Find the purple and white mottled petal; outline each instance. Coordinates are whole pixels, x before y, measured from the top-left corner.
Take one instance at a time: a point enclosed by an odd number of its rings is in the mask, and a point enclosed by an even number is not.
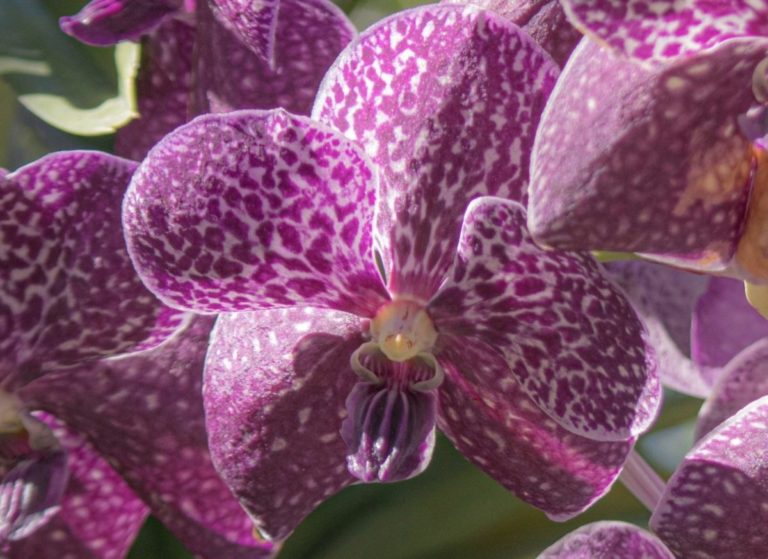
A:
[[[321,309],[277,309],[221,315],[213,334],[206,364],[204,395],[211,454],[219,472],[265,536],[279,540],[287,537],[304,517],[326,498],[357,480],[348,472],[346,462],[347,447],[340,435],[342,421],[346,415],[345,400],[358,378],[350,368],[350,355],[363,342],[361,320],[349,314]]]
[[[753,2],[742,0],[690,0],[683,2],[675,0],[560,0],[573,24],[588,34],[627,55],[642,60],[663,60],[696,53],[732,37],[759,36],[768,35],[768,5],[761,1]]]
[[[194,113],[225,112],[244,108],[267,109],[281,107],[297,114],[309,114],[318,87],[325,73],[341,51],[356,35],[355,29],[340,9],[327,0],[281,0],[275,35],[274,66],[253,52],[234,32],[223,25],[213,16],[207,2],[198,2],[199,50],[197,54]]]
[[[93,448],[82,435],[76,433],[52,416],[40,413],[36,414],[52,428],[59,442],[67,453],[69,480],[59,511],[43,526],[28,537],[11,542],[6,550],[8,559],[120,559],[125,557],[147,514],[147,508],[133,493],[115,471]]]
[[[552,520],[563,521],[573,517],[586,509],[608,491],[618,476],[634,441],[608,442],[595,441],[578,436],[562,428],[525,395],[509,372],[508,366],[493,348],[483,343],[458,337],[444,339],[445,347],[438,357],[446,372],[446,379],[439,391],[439,427],[468,459],[521,499],[545,512]],[[477,384],[473,379],[486,377],[503,378],[506,389],[502,394],[492,386]]]
[[[50,375],[24,388],[23,399],[55,414],[89,438],[100,453],[108,460],[153,512],[192,552],[209,558],[256,559],[271,555],[271,545],[257,542],[252,533],[252,523],[215,472],[207,446],[202,397],[203,369],[209,334],[213,325],[214,317],[196,317],[190,326],[169,342],[148,352],[101,362],[94,366]]]
[[[184,0],[91,0],[77,15],[61,17],[59,23],[62,31],[84,43],[97,46],[108,46],[124,40],[137,40],[144,34],[150,31],[162,22],[164,18],[180,9]]]
[[[125,198],[124,223],[129,249],[138,273],[153,292],[173,306],[204,312],[250,310],[303,303],[371,316],[388,298],[373,259],[371,226],[377,179],[361,151],[336,132],[282,110],[268,111],[246,111],[200,117],[170,134],[154,148],[138,170]]]
[[[281,0],[211,0],[218,18],[235,32],[241,41],[246,45],[263,61],[272,66],[274,65],[275,41],[276,30]]]
[[[533,152],[529,227],[539,243],[563,249],[594,249],[663,254],[668,262],[704,270],[725,270],[735,250],[745,213],[753,169],[752,143],[739,132],[737,118],[753,104],[752,75],[755,66],[765,57],[768,39],[731,40],[706,52],[652,70],[617,57],[589,41],[582,42],[569,60],[542,118]]]
[[[186,19],[174,18],[165,22],[142,41],[142,58],[136,85],[139,117],[118,130],[115,142],[115,154],[134,160],[142,160],[154,144],[167,134],[187,121],[192,89],[193,55],[195,47],[196,29]]]
[[[507,371],[478,369],[474,376],[474,382],[500,394],[514,393],[520,389],[561,425],[574,433],[598,440],[625,440],[644,431],[654,419],[660,403],[661,390],[655,357],[647,332],[624,295],[611,283],[591,256],[581,253],[545,252],[534,243],[525,227],[525,211],[518,203],[498,198],[485,197],[473,201],[467,210],[453,270],[429,304],[428,311],[438,331],[480,341],[499,350],[508,362]]]
[[[722,422],[735,414],[741,409],[753,401],[768,395],[768,339],[764,338],[755,342],[732,359],[723,369],[717,383],[700,411],[696,427],[696,439],[701,438]]]
[[[768,523],[768,466],[766,462],[768,443],[768,397],[764,397],[749,405],[706,436],[688,453],[669,481],[665,492],[650,521],[651,528],[679,559],[707,558],[752,559],[763,557],[768,546],[768,532],[765,528]]]
[[[558,0],[441,0],[441,4],[470,4],[492,11],[518,25],[549,53],[558,65],[563,66],[573,50],[581,39],[582,35],[568,20],[563,9]]]
[[[692,358],[712,388],[725,366],[744,349],[759,340],[768,337],[768,323],[748,302],[745,296],[743,282],[728,278],[712,277],[709,282],[707,290],[700,298],[694,310],[691,327],[691,346]]]
[[[313,111],[314,117],[334,127],[361,144],[382,173],[375,219],[376,244],[381,253],[390,293],[425,301],[435,292],[451,263],[464,211],[470,200],[485,193],[524,201],[528,180],[528,169],[533,133],[559,70],[548,55],[521,30],[500,16],[473,6],[428,6],[398,13],[369,29],[341,55],[322,83]]]
[[[656,536],[634,525],[622,522],[610,521],[602,521],[589,524],[581,527],[567,535],[540,554],[536,559],[675,559],[671,552]]]
[[[708,276],[686,272],[662,265],[641,261],[618,261],[604,264],[609,277],[622,288],[648,330],[649,340],[656,351],[660,377],[663,384],[683,393],[703,398],[708,394],[711,387],[708,376],[703,375],[691,359],[691,323],[694,310],[700,303],[700,299],[708,288],[710,281]]]
[[[164,306],[143,287],[131,264],[120,227],[121,200],[137,164],[107,154],[83,151],[53,153],[8,175],[0,183],[0,355],[0,361],[6,361],[19,377],[33,376],[57,367],[73,365],[89,359],[147,348],[162,342],[180,326],[184,319],[183,314]]]

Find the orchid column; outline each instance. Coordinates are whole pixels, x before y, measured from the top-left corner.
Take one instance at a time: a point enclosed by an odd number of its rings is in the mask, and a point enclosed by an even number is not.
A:
[[[645,341],[645,330],[628,303],[587,254],[544,253],[532,242],[523,222],[532,134],[557,73],[555,64],[530,38],[504,19],[479,9],[444,5],[403,12],[370,29],[341,54],[322,84],[311,120],[282,111],[246,111],[200,117],[161,140],[142,164],[125,198],[124,223],[133,262],[148,287],[171,306],[207,313],[221,312],[207,358],[205,397],[212,454],[220,472],[265,534],[282,539],[323,499],[356,480],[394,481],[418,474],[429,462],[437,424],[470,459],[516,494],[560,520],[575,516],[606,492],[617,476],[635,438],[653,419],[660,399],[654,356]]]

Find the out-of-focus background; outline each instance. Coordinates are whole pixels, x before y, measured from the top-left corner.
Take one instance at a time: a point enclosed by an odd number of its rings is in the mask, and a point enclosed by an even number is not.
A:
[[[650,515],[618,482],[609,495],[584,515],[565,524],[551,523],[544,514],[522,503],[462,457],[441,436],[430,468],[416,479],[389,485],[352,486],[317,509],[284,545],[281,559],[501,559],[530,559],[576,526],[602,519],[617,519],[645,525]],[[89,48],[60,33],[56,22],[59,16],[78,12],[86,0],[0,0],[0,167],[14,169],[51,151],[78,148],[112,150],[113,134],[103,134],[129,105],[130,62],[138,51]],[[663,413],[652,432],[642,438],[637,449],[666,478],[692,443],[692,421],[701,402],[668,392]],[[130,553],[130,559],[176,559],[192,557],[158,521],[149,519]],[[387,15],[426,2],[417,0],[336,0],[361,30]],[[27,42],[33,56],[15,57],[7,47],[13,41],[15,50]]]

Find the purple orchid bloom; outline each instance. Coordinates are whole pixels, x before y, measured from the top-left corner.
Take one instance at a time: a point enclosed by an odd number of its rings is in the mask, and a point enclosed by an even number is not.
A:
[[[532,133],[557,72],[553,61],[517,27],[490,12],[455,6],[434,6],[402,12],[374,26],[343,52],[323,82],[311,119],[281,111],[247,111],[200,117],[166,137],[150,153],[133,179],[124,203],[124,226],[132,259],[146,285],[170,306],[220,314],[207,357],[204,395],[212,455],[217,468],[264,533],[281,540],[323,499],[355,481],[392,481],[412,477],[427,467],[437,425],[468,458],[520,497],[560,520],[576,515],[605,493],[617,476],[637,434],[650,425],[659,403],[659,384],[642,325],[627,302],[588,255],[542,252],[525,230],[525,211],[515,200],[524,200]]]
[[[766,159],[762,138],[768,131],[764,117],[768,100],[768,81],[765,74],[768,46],[768,6],[761,2],[712,2],[701,0],[683,3],[643,0],[562,0],[573,24],[598,41],[584,40],[571,57],[542,118],[533,153],[529,226],[535,238],[545,245],[565,249],[598,249],[650,253],[654,258],[688,268],[726,274],[760,284],[768,282],[768,255],[763,226],[768,212],[765,195]]]
[[[202,366],[211,319],[199,319],[187,328],[189,316],[164,306],[142,286],[132,267],[119,226],[122,197],[137,163],[105,154],[84,151],[55,153],[11,173],[0,172],[0,476],[0,546],[3,556],[17,559],[74,557],[110,559],[124,556],[150,508],[196,552],[207,557],[266,557],[271,548],[250,538],[249,520],[217,477],[207,453],[201,396]],[[191,491],[206,483],[205,493]]]
[[[93,34],[105,37],[101,44],[113,44],[122,39],[143,39],[142,63],[137,81],[137,94],[140,117],[118,131],[116,142],[116,154],[140,161],[159,139],[194,116],[211,112],[223,112],[246,108],[265,109],[281,107],[299,114],[308,114],[321,79],[338,54],[356,34],[353,26],[340,9],[327,0],[299,0],[267,1],[258,3],[235,0],[199,0],[193,12],[180,1],[166,3],[141,0],[93,0],[76,16],[62,19],[61,26],[64,31],[87,43]],[[141,17],[156,14],[150,25],[140,24]],[[240,4],[248,4],[246,11],[234,10]],[[158,10],[164,4],[168,10]]]
[[[605,522],[588,525],[570,534],[541,554],[538,559],[578,559],[590,557],[609,557],[617,559],[634,559],[641,556],[656,559],[752,559],[763,557],[768,546],[768,533],[765,529],[768,519],[768,470],[765,465],[765,450],[768,443],[768,395],[748,405],[700,440],[686,456],[667,484],[649,522],[657,538],[635,526],[614,522]]]

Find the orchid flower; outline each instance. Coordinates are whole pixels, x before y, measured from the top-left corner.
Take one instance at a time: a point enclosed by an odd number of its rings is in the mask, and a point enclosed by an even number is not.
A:
[[[61,19],[62,30],[81,40],[93,43],[92,36],[104,37],[100,44],[113,44],[119,40],[144,38],[142,62],[137,81],[137,98],[140,117],[118,131],[116,142],[116,154],[140,161],[160,138],[198,114],[248,108],[265,109],[283,107],[298,114],[308,114],[321,79],[337,55],[356,34],[352,25],[340,9],[327,0],[293,0],[253,2],[234,0],[199,0],[193,12],[180,1],[112,0],[93,0],[76,16]],[[140,23],[151,15],[151,22]],[[235,10],[241,3],[244,9]]]
[[[768,85],[765,72],[768,52],[768,7],[757,2],[738,2],[618,0],[562,0],[573,24],[589,35],[572,54],[542,118],[533,153],[529,226],[537,242],[562,249],[597,249],[649,253],[658,260],[697,270],[726,274],[758,284],[768,283],[768,248],[764,232],[766,167],[765,144]]]
[[[355,481],[396,481],[416,475],[429,464],[437,425],[468,458],[517,495],[559,520],[575,516],[606,492],[619,473],[637,435],[652,422],[659,403],[659,385],[642,322],[589,255],[542,252],[525,229],[524,201],[531,136],[558,70],[549,57],[517,27],[494,14],[471,7],[433,6],[402,12],[371,28],[342,53],[324,80],[310,119],[283,111],[246,111],[199,117],[161,140],[138,169],[124,201],[124,226],[133,262],[147,287],[173,307],[220,315],[208,352],[204,395],[212,456],[220,473],[266,536],[281,540],[322,500]]]
[[[150,508],[198,554],[215,557],[263,557],[270,549],[249,537],[249,521],[217,476],[207,455],[200,390],[205,343],[211,324],[196,323],[180,334],[190,317],[163,305],[142,286],[131,265],[119,223],[122,198],[136,163],[97,152],[63,152],[52,154],[12,173],[0,172],[0,468],[0,548],[4,557],[23,559],[73,557],[108,559],[124,556]],[[189,486],[206,486],[206,491],[193,493]]]
[[[653,512],[650,525],[658,538],[634,526],[616,522],[604,522],[587,525],[570,534],[542,553],[538,559],[579,559],[591,557],[673,559],[752,559],[763,556],[768,548],[768,533],[765,529],[768,518],[768,469],[765,462],[765,450],[768,443],[768,396],[764,396],[739,411],[701,439],[686,456],[666,485]]]

